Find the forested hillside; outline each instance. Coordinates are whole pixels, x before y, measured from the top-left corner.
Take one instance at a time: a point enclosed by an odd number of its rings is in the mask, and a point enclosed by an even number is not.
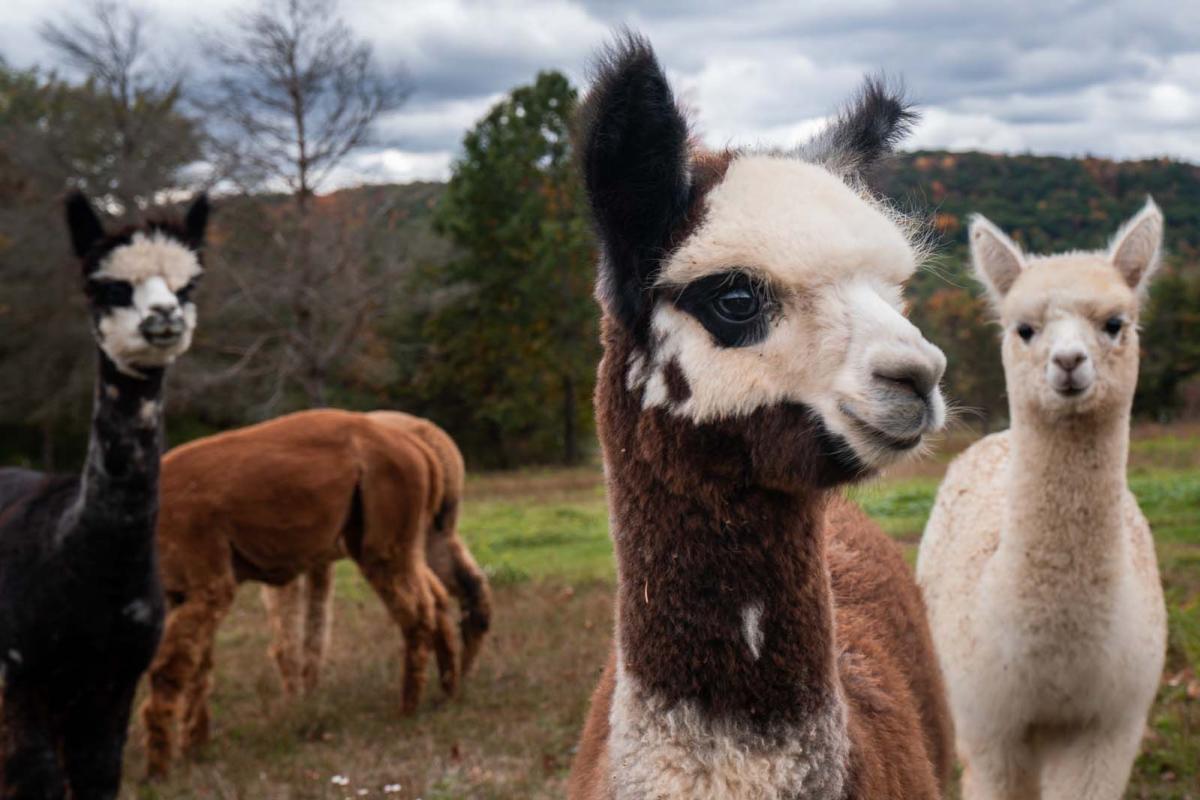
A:
[[[1000,156],[978,153],[917,152],[892,159],[875,175],[875,187],[901,207],[928,221],[936,236],[937,256],[911,287],[914,319],[949,355],[948,389],[966,413],[962,420],[992,427],[1005,412],[1002,374],[989,311],[967,269],[966,228],[972,213],[982,213],[1005,230],[1029,252],[1044,252],[1103,247],[1119,226],[1140,208],[1150,194],[1162,209],[1167,220],[1165,266],[1151,288],[1151,301],[1143,318],[1141,379],[1134,412],[1145,418],[1167,419],[1199,410],[1195,391],[1185,392],[1185,383],[1200,371],[1200,166],[1166,160],[1126,162],[1024,155]]]
[[[192,357],[180,364],[171,399],[171,439],[177,441],[318,403],[362,408],[399,406],[431,416],[451,428],[477,464],[504,466],[561,458],[557,422],[526,430],[520,421],[534,412],[553,415],[564,400],[536,396],[547,390],[533,374],[516,378],[505,404],[474,387],[484,405],[452,409],[446,401],[454,376],[438,375],[431,357],[481,324],[479,318],[439,314],[462,304],[481,285],[449,270],[459,253],[444,233],[457,210],[442,207],[445,183],[363,186],[315,197],[317,241],[329,241],[355,287],[353,298],[334,285],[308,287],[329,316],[316,330],[322,335],[351,330],[355,339],[321,377],[297,376],[288,332],[297,322],[284,297],[273,296],[288,279],[280,237],[288,211],[286,196],[239,196],[217,201],[199,337]],[[1002,426],[1005,403],[994,328],[966,268],[966,227],[971,213],[982,212],[1032,251],[1105,246],[1108,236],[1152,194],[1166,214],[1168,255],[1143,323],[1144,358],[1137,410],[1145,418],[1168,418],[1197,411],[1194,378],[1200,370],[1200,166],[1163,160],[1134,162],[918,151],[893,158],[874,175],[875,187],[902,208],[927,220],[938,239],[937,256],[912,284],[912,316],[949,355],[948,391],[965,410],[961,419],[966,425]],[[56,206],[38,210],[45,241],[38,263],[12,261],[26,235],[0,228],[0,386],[0,455],[5,459],[69,466],[80,456],[90,385],[89,355],[78,348],[87,331]],[[528,345],[528,322],[512,317],[512,325],[490,325],[478,335],[497,339],[489,349],[474,341],[479,353],[519,352]],[[0,225],[29,224],[29,213],[14,214],[11,199],[0,199]],[[535,258],[511,252],[527,227],[508,228],[505,258]],[[573,386],[573,402],[586,408],[591,386]],[[585,451],[592,441],[587,420],[574,420]],[[68,303],[69,309],[47,317],[39,309],[46,303]],[[519,288],[527,294],[551,289],[533,281]]]

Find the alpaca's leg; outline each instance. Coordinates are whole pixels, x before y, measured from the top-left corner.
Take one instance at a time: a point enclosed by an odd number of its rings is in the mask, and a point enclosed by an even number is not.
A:
[[[111,800],[117,796],[121,781],[122,759],[133,699],[139,675],[134,675],[120,689],[112,693],[100,692],[88,695],[73,709],[65,722],[63,734],[63,759],[71,790],[72,800]]]
[[[4,800],[62,800],[66,792],[66,776],[59,760],[53,727],[44,702],[25,701],[21,687],[5,686],[3,706],[3,765],[0,774],[0,797]]]
[[[1139,751],[1144,726],[1139,719],[1137,725],[1124,730],[1111,731],[1088,731],[1047,747],[1043,759],[1042,797],[1046,800],[1117,800],[1124,796],[1133,763]]]
[[[331,636],[331,620],[333,607],[334,564],[330,562],[307,572],[304,580],[307,590],[305,607],[302,685],[306,693],[314,690],[318,684],[321,669],[328,652]]]
[[[963,800],[1041,800],[1037,764],[1034,754],[1025,744],[1018,742],[992,742],[986,747],[973,748],[970,753],[964,755]]]
[[[283,586],[262,585],[261,596],[267,613],[271,636],[268,653],[275,663],[279,674],[285,698],[291,699],[300,692],[301,687],[304,591],[305,587],[300,577]]]
[[[235,592],[235,581],[230,577],[226,581],[188,594],[182,602],[168,613],[162,642],[149,671],[150,694],[139,712],[144,726],[148,776],[154,778],[166,776],[174,751],[174,738],[185,698],[195,691],[192,686],[213,643],[216,630],[232,603]]]
[[[375,591],[401,630],[405,641],[405,668],[402,693],[401,712],[407,715],[415,712],[426,680],[426,672],[431,650],[436,634],[436,607],[430,585],[419,568],[408,574],[397,575],[390,563],[365,561],[359,564],[364,576]]]
[[[451,607],[449,594],[436,575],[428,567],[424,567],[425,578],[428,582],[434,599],[437,630],[434,639],[434,646],[437,659],[441,686],[446,695],[452,697],[457,694],[459,682],[459,649],[455,626],[450,611]]]
[[[210,741],[210,722],[208,702],[212,687],[213,655],[214,644],[211,640],[202,653],[196,675],[190,683],[184,703],[182,744],[181,749],[186,755],[193,756]]]

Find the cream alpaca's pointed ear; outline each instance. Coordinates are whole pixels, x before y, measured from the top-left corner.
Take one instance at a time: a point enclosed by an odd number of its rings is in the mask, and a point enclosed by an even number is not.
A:
[[[972,217],[969,229],[969,243],[973,267],[976,274],[996,302],[1000,302],[1008,292],[1025,266],[1024,258],[1018,246],[992,223],[981,215],[977,214]]]
[[[1137,290],[1143,288],[1159,265],[1163,236],[1164,222],[1162,214],[1151,198],[1147,198],[1145,206],[1116,233],[1108,250],[1113,264],[1131,288]]]

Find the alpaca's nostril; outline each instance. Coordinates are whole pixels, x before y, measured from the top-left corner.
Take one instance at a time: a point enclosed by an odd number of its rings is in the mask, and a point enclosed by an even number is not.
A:
[[[898,389],[909,391],[926,402],[937,383],[937,377],[933,371],[917,364],[910,364],[874,371],[873,376],[877,381],[894,386]]]

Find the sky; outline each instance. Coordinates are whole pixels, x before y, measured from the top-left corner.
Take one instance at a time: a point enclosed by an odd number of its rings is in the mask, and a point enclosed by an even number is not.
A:
[[[903,81],[923,116],[904,147],[1136,159],[1166,156],[1200,163],[1200,1],[1008,0],[1002,3],[935,2],[931,0],[843,0],[839,2],[667,0],[652,2],[542,0],[477,2],[466,0],[341,0],[341,13],[353,30],[371,43],[381,69],[405,73],[414,91],[404,106],[378,121],[371,146],[356,154],[332,180],[341,184],[447,178],[464,133],[509,89],[532,81],[540,69],[560,69],[583,88],[592,54],[623,25],[648,35],[702,138],[711,145],[793,145],[810,136],[867,75],[880,72]],[[198,80],[205,74],[196,30],[219,23],[247,0],[142,0],[163,56]],[[4,0],[0,54],[14,66],[52,65],[52,55],[36,35],[39,21],[78,7],[78,0]]]

